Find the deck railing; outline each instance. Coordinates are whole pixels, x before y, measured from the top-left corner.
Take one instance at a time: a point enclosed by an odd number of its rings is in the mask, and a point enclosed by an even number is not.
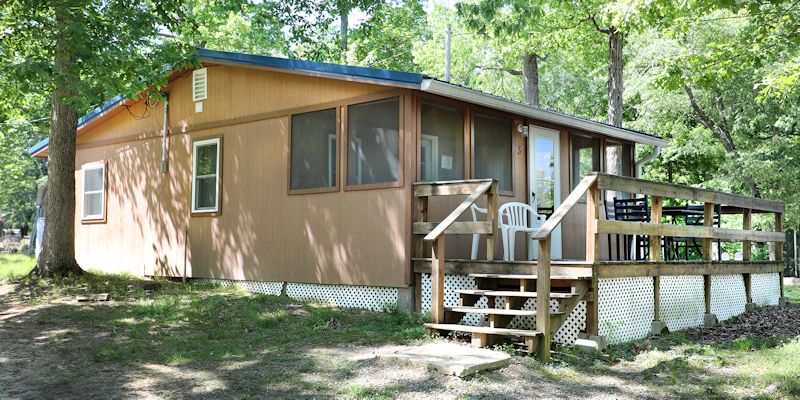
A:
[[[414,196],[416,200],[416,221],[413,225],[413,234],[418,235],[425,235],[422,241],[418,241],[417,256],[423,255],[426,249],[425,243],[431,243],[432,259],[431,273],[432,285],[432,323],[444,323],[445,234],[486,234],[487,260],[494,258],[498,207],[496,179],[481,179],[479,180],[442,181],[434,182],[419,182],[414,184]],[[438,223],[428,221],[428,201],[430,196],[448,196],[450,195],[468,195],[444,220]],[[487,195],[487,217],[485,221],[469,222],[455,221],[465,212],[483,195]]]

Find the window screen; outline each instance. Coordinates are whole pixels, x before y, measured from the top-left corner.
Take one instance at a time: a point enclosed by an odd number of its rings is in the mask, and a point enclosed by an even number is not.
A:
[[[511,123],[510,119],[493,117],[475,114],[474,119],[474,166],[475,178],[495,178],[499,180],[498,186],[501,191],[512,191],[512,136]]]
[[[83,219],[99,219],[103,217],[104,204],[105,170],[103,165],[87,167],[83,168]]]
[[[595,171],[600,171],[600,139],[575,135],[572,135],[572,188],[576,187],[581,180],[590,172]]]
[[[219,167],[219,138],[194,142],[194,170],[193,203],[192,211],[197,212],[209,212],[218,211],[218,201],[219,195],[218,191]]]
[[[399,181],[401,168],[400,157],[399,110],[399,97],[386,100],[348,106],[348,140],[347,181],[348,185],[360,185],[393,182]]]
[[[337,167],[336,144],[336,109],[331,109],[293,115],[291,130],[291,179],[290,186],[292,190],[302,189],[331,188],[336,186]]]
[[[451,180],[464,179],[464,109],[456,106],[442,105],[423,101],[421,105],[421,127],[422,133],[420,145],[420,169],[422,181]]]

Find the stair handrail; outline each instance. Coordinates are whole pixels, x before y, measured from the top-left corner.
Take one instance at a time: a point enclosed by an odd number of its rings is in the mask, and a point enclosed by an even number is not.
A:
[[[447,228],[448,228],[467,210],[476,202],[478,198],[489,191],[493,184],[493,181],[488,181],[483,183],[463,201],[441,222],[430,232],[422,239],[426,241],[434,241],[444,234]]]
[[[562,221],[566,215],[580,200],[583,196],[592,186],[597,181],[598,177],[597,173],[590,173],[582,179],[576,187],[545,222],[537,232],[531,236],[532,240],[543,240],[548,238],[552,232]]]

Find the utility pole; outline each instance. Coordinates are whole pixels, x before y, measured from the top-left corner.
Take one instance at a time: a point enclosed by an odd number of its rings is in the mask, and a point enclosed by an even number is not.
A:
[[[445,53],[445,65],[444,80],[449,82],[451,78],[451,25],[447,24],[446,28]]]

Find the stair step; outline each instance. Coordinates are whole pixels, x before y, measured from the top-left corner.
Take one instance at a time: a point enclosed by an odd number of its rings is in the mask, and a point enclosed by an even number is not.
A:
[[[510,279],[526,279],[533,280],[537,279],[537,275],[533,274],[499,274],[477,273],[473,273],[468,275],[468,276],[476,278]],[[551,280],[590,280],[592,277],[580,276],[558,275],[551,275]]]
[[[500,335],[507,336],[530,337],[542,336],[542,333],[538,331],[515,329],[485,327],[454,324],[445,324],[425,323],[424,326],[431,329],[446,330],[463,332],[476,333]]]
[[[467,313],[490,314],[499,315],[522,316],[536,316],[536,311],[528,310],[511,309],[491,308],[487,308],[463,306],[458,306],[456,307],[446,307],[446,310],[459,313]],[[558,315],[563,313],[557,312],[551,312],[551,315]]]
[[[457,293],[462,294],[483,296],[504,297],[513,297],[536,298],[538,293],[534,292],[512,291],[487,290],[485,289],[468,289],[466,290],[456,290]],[[550,298],[561,299],[569,299],[577,296],[576,294],[568,293],[554,292],[550,294]]]

